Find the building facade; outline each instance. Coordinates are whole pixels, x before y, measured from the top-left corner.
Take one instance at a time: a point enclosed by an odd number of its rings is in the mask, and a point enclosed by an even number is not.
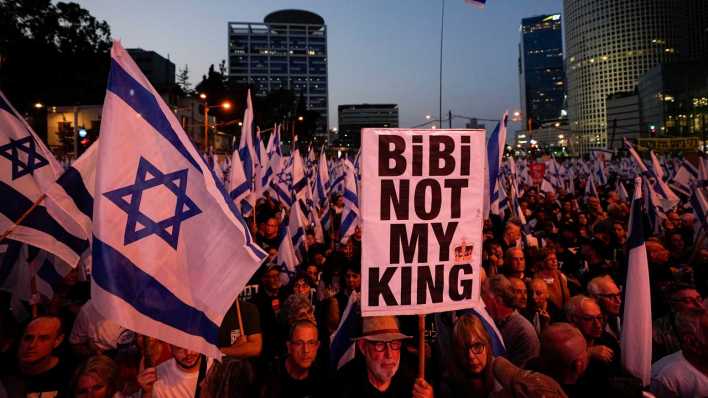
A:
[[[568,89],[568,111],[571,129],[578,138],[579,149],[582,154],[593,148],[605,148],[608,144],[607,98],[614,93],[634,91],[640,77],[656,65],[674,62],[678,60],[700,58],[706,54],[706,2],[702,0],[564,0],[566,59],[566,70]]]
[[[703,140],[708,129],[708,63],[698,62],[677,63],[666,65],[657,65],[641,78],[638,84],[639,99],[642,112],[641,129],[645,137],[670,139],[691,137],[695,137]]]
[[[175,71],[175,64],[168,59],[153,51],[149,50],[144,50],[140,48],[135,48],[126,50],[130,55],[143,73],[158,92],[162,92],[174,87],[176,74]]]
[[[634,141],[640,137],[641,127],[641,111],[639,95],[635,92],[621,92],[610,95],[606,101],[606,114],[608,126],[608,138],[607,149],[614,149],[623,148],[623,141],[625,138],[629,140]]]
[[[521,108],[523,119],[532,128],[537,128],[548,123],[554,123],[560,119],[565,97],[565,80],[563,58],[563,44],[561,22],[561,16],[558,14],[537,16],[523,19],[520,27],[521,37],[519,48],[519,69]]]
[[[327,28],[321,16],[310,12],[301,10],[280,10],[266,16],[263,23],[247,22],[228,22],[228,73],[230,81],[237,84],[252,85],[256,96],[266,96],[269,92],[280,89],[292,90],[296,96],[303,95],[306,109],[318,112],[320,116],[315,135],[327,135],[328,114]]]
[[[334,145],[339,147],[344,151],[355,151],[360,147],[361,137],[361,129],[366,128],[397,128],[399,125],[399,110],[397,104],[353,104],[338,106],[338,119],[339,123],[337,137]]]

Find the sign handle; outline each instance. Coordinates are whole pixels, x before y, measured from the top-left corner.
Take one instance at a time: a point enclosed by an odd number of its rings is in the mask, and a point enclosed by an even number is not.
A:
[[[419,359],[418,368],[418,378],[425,379],[425,315],[419,313],[418,318],[418,333],[419,337],[418,346],[418,355]]]

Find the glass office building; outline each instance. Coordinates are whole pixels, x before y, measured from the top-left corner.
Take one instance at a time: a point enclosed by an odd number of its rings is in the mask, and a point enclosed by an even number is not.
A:
[[[245,22],[228,22],[228,71],[230,81],[240,84],[250,84],[254,86],[254,96],[265,96],[271,91],[282,89],[292,90],[296,97],[303,96],[306,108],[320,113],[316,135],[327,135],[328,121],[327,28],[322,17],[311,12],[300,10],[280,10],[266,16],[263,23]]]
[[[519,64],[521,107],[523,117],[527,122],[524,128],[530,124],[534,129],[550,122],[556,122],[560,120],[565,97],[565,81],[563,59],[563,44],[561,24],[561,16],[558,14],[537,16],[523,19],[521,25],[521,40],[519,46]]]

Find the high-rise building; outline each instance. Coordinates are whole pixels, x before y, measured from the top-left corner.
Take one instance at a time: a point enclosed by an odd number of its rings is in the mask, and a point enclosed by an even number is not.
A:
[[[317,111],[320,115],[315,135],[326,135],[328,130],[327,28],[322,17],[309,11],[299,10],[280,10],[266,16],[263,23],[247,22],[228,22],[228,73],[230,81],[240,84],[253,85],[255,96],[266,96],[269,92],[280,89],[291,89],[296,97],[303,96],[307,110]]]
[[[608,96],[620,92],[633,92],[641,76],[658,64],[670,63],[679,60],[700,58],[706,55],[708,46],[706,35],[708,2],[701,0],[564,0],[565,37],[566,49],[566,71],[568,86],[568,112],[571,130],[575,137],[579,152],[584,153],[593,148],[605,148],[608,142],[608,123],[606,115],[606,103]]]
[[[342,105],[338,106],[338,117],[339,125],[335,145],[347,149],[355,150],[360,147],[361,133],[361,129],[366,128],[397,128],[399,125],[399,118],[398,105],[394,104],[353,104],[351,105]]]
[[[561,18],[558,14],[531,17],[522,19],[521,28],[521,38],[519,46],[519,67],[521,108],[523,119],[532,128],[537,128],[545,124],[557,122],[561,117],[561,112],[564,102],[565,91]]]

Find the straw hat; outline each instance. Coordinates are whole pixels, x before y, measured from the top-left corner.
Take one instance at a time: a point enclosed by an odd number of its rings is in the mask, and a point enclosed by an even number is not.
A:
[[[405,339],[409,339],[413,337],[401,333],[396,318],[392,316],[377,316],[373,317],[364,317],[362,323],[362,335],[354,340],[360,340],[377,341],[381,342]]]

